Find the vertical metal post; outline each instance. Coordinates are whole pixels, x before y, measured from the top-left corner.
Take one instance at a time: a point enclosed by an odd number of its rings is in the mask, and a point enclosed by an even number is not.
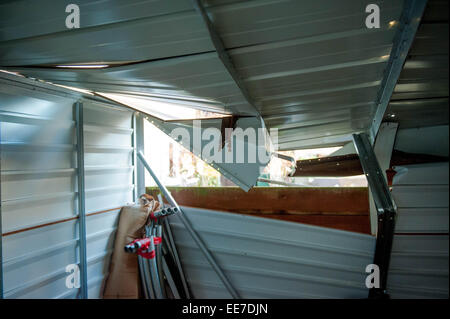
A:
[[[369,298],[380,298],[388,296],[386,289],[390,258],[395,225],[396,211],[396,207],[383,174],[371,145],[367,134],[362,133],[360,134],[353,134],[353,139],[355,147],[360,159],[361,165],[366,176],[377,210],[377,214],[378,228],[374,260],[374,264],[378,266],[380,270],[380,288],[372,288],[369,292]]]
[[[83,104],[80,102],[76,102],[75,105],[76,129],[77,145],[76,143],[77,159],[77,175],[78,197],[78,214],[79,236],[80,265],[81,285],[81,298],[86,299],[88,298],[87,271],[86,232],[85,197],[85,181],[84,158],[84,136],[83,127],[84,129],[83,120]]]
[[[2,213],[1,194],[1,154],[2,156],[1,143],[2,139],[1,132],[1,121],[0,123],[0,299],[4,299],[3,280],[3,243],[2,239],[3,235],[2,228]]]
[[[397,133],[398,123],[390,122],[386,122],[381,125],[373,147],[374,152],[383,174],[384,179],[387,180],[386,170],[389,169],[396,136]],[[377,211],[375,203],[372,197],[372,193],[370,191],[369,195],[371,230],[372,235],[376,235],[377,231]]]
[[[132,117],[132,124],[131,122],[132,130],[132,140],[131,142],[133,150],[132,157],[133,176],[132,180],[133,184],[133,201],[138,204],[138,200],[137,181],[137,158],[136,151],[137,153],[136,142],[137,142],[136,135],[136,112],[133,112]]]
[[[141,113],[136,114],[135,127],[134,129],[136,137],[135,151],[136,153],[140,152],[144,152],[144,118]],[[136,161],[135,165],[136,179],[137,195],[138,196],[146,192],[145,185],[145,169],[141,161]]]

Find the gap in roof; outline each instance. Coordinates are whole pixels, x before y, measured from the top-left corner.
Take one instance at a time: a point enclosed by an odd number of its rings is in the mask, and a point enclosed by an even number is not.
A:
[[[174,120],[202,119],[215,118],[219,118],[231,116],[231,114],[221,113],[210,110],[214,107],[204,107],[205,102],[199,104],[197,108],[195,105],[191,106],[187,106],[175,100],[171,102],[154,99],[121,94],[97,92],[98,95],[120,103],[134,109],[165,121]]]

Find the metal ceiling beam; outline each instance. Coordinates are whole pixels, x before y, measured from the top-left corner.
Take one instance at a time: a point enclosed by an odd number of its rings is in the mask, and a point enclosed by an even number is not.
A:
[[[237,72],[235,67],[220,37],[209,18],[207,13],[200,0],[192,0],[195,9],[199,12],[206,27],[210,36],[212,42],[221,61],[241,92],[248,104],[252,107],[254,111],[254,115],[261,116],[260,112],[256,106],[255,106],[251,97],[242,80]]]
[[[376,109],[373,121],[370,130],[370,137],[372,144],[374,143],[377,133],[382,122],[391,97],[399,78],[409,50],[412,44],[426,6],[427,0],[409,0],[404,2],[404,6],[399,23],[399,28],[394,38],[393,45],[386,70],[381,84],[381,88],[377,96]]]

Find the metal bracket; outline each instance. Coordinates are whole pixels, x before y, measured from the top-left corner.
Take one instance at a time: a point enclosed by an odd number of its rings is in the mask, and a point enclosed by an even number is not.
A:
[[[377,236],[374,259],[374,264],[378,266],[380,270],[380,287],[371,289],[369,293],[369,298],[388,297],[386,290],[390,258],[396,218],[396,206],[393,200],[387,184],[374,152],[367,134],[362,133],[360,134],[353,134],[353,140],[355,147],[360,159],[361,165],[366,176],[377,210],[378,231]]]
[[[83,112],[83,104],[80,102],[76,102],[75,105],[76,131],[77,142],[76,146],[77,158],[77,171],[78,205],[78,215],[79,237],[80,264],[81,286],[81,298],[86,299],[88,298],[87,270],[87,247],[86,232],[85,197],[85,181],[84,158],[84,134],[83,129],[84,125]]]

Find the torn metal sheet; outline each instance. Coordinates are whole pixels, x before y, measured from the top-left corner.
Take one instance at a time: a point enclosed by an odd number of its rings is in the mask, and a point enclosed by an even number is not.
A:
[[[232,126],[226,127],[230,123],[228,118],[220,119],[193,120],[179,121],[162,121],[155,118],[149,118],[149,121],[184,147],[195,155],[199,157],[244,190],[247,191],[255,185],[259,176],[270,160],[272,152],[276,146],[272,142],[261,118],[253,117],[238,117]]]

